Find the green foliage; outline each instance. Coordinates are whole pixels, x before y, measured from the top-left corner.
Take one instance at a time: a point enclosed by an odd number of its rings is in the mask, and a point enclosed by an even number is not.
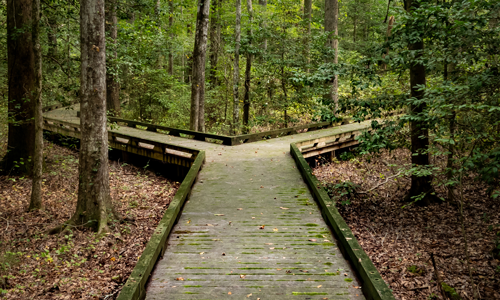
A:
[[[335,184],[327,184],[325,188],[332,199],[336,201],[341,200],[341,204],[343,205],[347,205],[351,204],[350,199],[354,194],[355,193],[357,188],[360,186],[350,181],[345,181],[340,183],[333,185]]]
[[[460,296],[459,295],[454,288],[453,288],[446,283],[444,282],[441,283],[443,290],[448,297],[453,300],[461,300]]]

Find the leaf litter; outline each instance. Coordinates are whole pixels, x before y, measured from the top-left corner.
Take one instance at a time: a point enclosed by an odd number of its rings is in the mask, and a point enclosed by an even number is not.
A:
[[[126,281],[178,188],[180,183],[168,180],[142,168],[110,161],[110,187],[113,204],[122,216],[132,220],[121,224],[114,222],[109,224],[110,232],[99,240],[94,233],[88,229],[74,226],[69,232],[48,236],[47,231],[68,220],[75,211],[78,188],[78,153],[45,141],[45,151],[46,162],[43,178],[43,210],[26,213],[31,191],[31,180],[17,176],[0,176],[0,278],[6,278],[0,289],[3,293],[3,299],[87,299],[114,299]]]
[[[359,242],[392,290],[397,299],[442,299],[431,257],[433,253],[441,280],[456,291],[461,299],[473,299],[473,292],[467,267],[459,213],[456,206],[445,202],[424,207],[416,205],[403,206],[409,204],[403,201],[410,187],[410,178],[401,177],[387,182],[366,194],[353,194],[350,199],[351,205],[340,205],[345,196],[336,203],[337,208],[352,230]],[[498,256],[492,254],[498,239],[496,233],[500,227],[500,202],[489,197],[486,186],[471,176],[464,179],[464,202],[465,225],[473,277],[481,299],[500,299],[500,261]],[[384,151],[377,157],[373,157],[369,160],[364,157],[357,157],[350,161],[330,163],[316,167],[313,173],[324,186],[331,186],[341,182],[350,181],[360,186],[360,190],[366,191],[386,181],[386,178],[398,172],[396,165],[410,164],[410,151],[397,149],[390,152]],[[445,158],[433,157],[432,163],[443,166],[446,162]],[[446,198],[445,188],[435,187],[438,195]]]

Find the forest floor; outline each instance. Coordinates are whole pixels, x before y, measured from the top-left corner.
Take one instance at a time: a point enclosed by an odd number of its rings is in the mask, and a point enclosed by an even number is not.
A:
[[[110,232],[100,239],[88,229],[75,227],[69,232],[56,235],[48,235],[47,231],[68,220],[74,212],[77,200],[78,180],[78,152],[45,141],[46,164],[44,173],[43,198],[44,207],[41,211],[26,212],[31,191],[31,179],[15,176],[0,176],[0,276],[5,279],[0,281],[0,299],[114,299],[129,276],[150,237],[163,215],[179,186],[178,182],[170,181],[151,172],[137,167],[110,161],[110,181],[113,204],[122,215],[135,221],[120,224],[116,222],[110,225]]]
[[[452,299],[473,299],[473,292],[466,259],[460,214],[456,205],[445,202],[424,207],[415,205],[408,205],[403,200],[410,186],[410,179],[405,177],[395,177],[367,194],[353,193],[344,196],[338,202],[337,207],[362,246],[394,293],[396,299],[442,299],[431,255],[433,253],[440,279],[459,294],[460,298],[448,297]],[[500,199],[491,199],[486,192],[486,186],[470,177],[464,181],[464,202],[465,228],[473,278],[481,299],[500,299],[500,264],[498,252],[494,255],[493,250],[499,242],[500,234]],[[348,161],[334,162],[315,168],[314,173],[325,186],[331,187],[341,182],[350,181],[360,186],[357,191],[366,191],[386,181],[388,177],[398,173],[400,167],[410,163],[410,151],[399,149],[391,152],[386,151],[377,156],[357,156]],[[438,195],[445,197],[445,189],[436,188]],[[434,159],[435,164],[444,164],[444,160]],[[351,201],[349,205],[342,205],[341,201]]]

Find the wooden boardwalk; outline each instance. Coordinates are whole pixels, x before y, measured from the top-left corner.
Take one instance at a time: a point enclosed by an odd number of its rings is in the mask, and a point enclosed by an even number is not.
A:
[[[198,177],[180,218],[169,237],[165,255],[157,264],[147,287],[146,299],[341,299],[364,299],[356,276],[336,245],[336,241],[324,220],[318,207],[295,165],[289,151],[290,143],[308,139],[318,138],[369,127],[367,122],[326,129],[236,146],[226,146],[176,137],[125,127],[113,130],[122,134],[199,149],[206,151],[206,162]],[[57,110],[46,113],[46,116],[74,123],[79,122],[74,110]]]

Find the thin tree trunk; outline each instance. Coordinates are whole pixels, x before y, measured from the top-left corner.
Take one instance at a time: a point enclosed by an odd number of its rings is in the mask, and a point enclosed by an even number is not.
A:
[[[117,40],[117,0],[106,0],[106,31],[109,35],[109,37],[112,41],[113,45],[108,50],[106,79],[106,96],[107,108],[110,114],[114,116],[119,116],[121,109],[119,97],[120,90],[120,86],[117,80],[118,78],[117,74],[118,70],[115,61],[117,58],[117,52],[116,48]]]
[[[304,40],[305,44],[305,54],[307,66],[307,73],[311,72],[310,71],[309,67],[310,61],[310,45],[311,33],[312,11],[312,0],[305,0],[304,3],[304,18],[306,21],[306,36]]]
[[[259,5],[261,5],[262,6],[264,11],[267,9],[267,0],[259,0]],[[267,50],[267,38],[264,38],[262,45],[262,49],[264,50],[265,53]],[[262,28],[264,29],[266,28],[266,24],[265,19],[262,23]]]
[[[243,118],[244,130],[246,134],[248,131],[249,122],[250,104],[250,95],[251,77],[252,55],[250,52],[247,52],[246,66],[245,73],[245,86],[244,105]],[[247,0],[247,10],[249,14],[249,26],[248,35],[249,37],[248,48],[250,48],[252,44],[253,34],[252,25],[253,27],[253,15],[252,0]]]
[[[112,206],[109,185],[108,152],[108,132],[106,124],[106,77],[105,20],[105,7],[104,0],[88,0],[80,2],[80,34],[81,56],[80,94],[81,108],[81,139],[79,157],[79,176],[78,199],[75,213],[69,223],[91,227],[100,234],[108,230],[108,216],[111,211],[116,217],[117,215]]]
[[[393,25],[395,20],[394,16],[390,16],[388,21],[388,25],[386,35],[386,43],[388,40],[391,35]],[[389,47],[386,48],[386,53],[382,55],[384,59],[389,53]],[[387,65],[384,63],[382,63],[381,68],[382,70],[386,70],[387,69]]]
[[[239,121],[239,55],[241,34],[241,30],[240,26],[241,20],[241,0],[236,0],[236,13],[235,36],[235,50],[234,54],[233,87],[233,111],[232,134],[236,135],[237,130]]]
[[[210,20],[210,32],[209,36],[210,42],[209,41],[210,53],[210,58],[209,56],[210,64],[209,81],[212,87],[218,86],[218,83],[216,73],[217,73],[218,57],[220,47],[221,39],[221,23],[220,12],[222,0],[214,0],[212,7],[212,14]]]
[[[205,91],[205,67],[207,44],[207,40],[210,6],[210,0],[199,0],[196,25],[195,42],[193,54],[192,80],[191,97],[191,111],[190,126],[191,130],[201,131],[205,132],[204,115]]]
[[[47,30],[48,45],[49,45],[48,51],[47,55],[56,58],[58,57],[57,40],[57,20],[55,15],[53,11],[50,11],[48,18],[49,27]]]
[[[427,152],[429,144],[427,124],[423,121],[419,120],[410,122],[411,147],[412,155],[411,157],[413,166],[419,166],[424,167],[429,165],[429,156]],[[414,55],[415,59],[410,65],[410,75],[411,97],[414,99],[419,100],[424,97],[424,93],[419,86],[426,86],[426,67],[418,61],[422,54],[424,47],[423,38],[419,41],[409,44],[409,50],[415,53]],[[433,191],[431,184],[432,177],[430,175],[426,176],[418,176],[413,174],[411,177],[411,187],[408,197],[418,196],[426,192],[426,196],[421,200],[422,204],[427,205],[436,197],[432,195]],[[417,116],[423,112],[426,108],[426,103],[410,104],[411,115]],[[408,12],[418,7],[418,2],[414,0],[406,0],[406,8]],[[414,30],[418,30],[416,27]],[[414,26],[410,24],[409,26]]]
[[[35,76],[35,64],[34,49],[31,30],[27,29],[19,31],[19,29],[26,28],[30,28],[32,21],[32,0],[8,0],[7,5],[7,44],[8,68],[8,115],[9,119],[8,128],[8,138],[7,153],[3,161],[3,170],[7,172],[11,171],[17,164],[13,163],[17,160],[19,168],[13,170],[22,173],[30,173],[32,166],[30,159],[33,155],[34,151],[35,132],[34,115],[34,98],[31,92],[36,89]]]
[[[173,16],[174,12],[173,1],[169,1],[169,10],[170,14],[169,17],[169,21],[170,39],[169,44],[168,65],[168,73],[173,76],[174,72],[174,65],[173,44],[174,37],[173,28]]]
[[[353,43],[356,43],[356,37],[357,21],[357,17],[356,14],[353,18]]]
[[[42,87],[42,55],[40,41],[40,17],[41,13],[40,8],[40,0],[33,0],[32,5],[32,17],[33,15],[32,31],[34,62],[35,86],[33,91],[33,95],[35,104],[34,112],[35,134],[33,160],[34,164],[33,171],[32,189],[30,203],[28,210],[40,209],[42,206],[42,190],[43,158],[43,124],[42,101],[41,95]]]
[[[325,31],[330,33],[328,41],[328,46],[334,49],[334,54],[333,63],[336,64],[338,63],[338,40],[336,37],[338,34],[338,0],[325,0]],[[332,81],[330,92],[330,96],[333,106],[333,113],[336,114],[338,110],[338,75],[335,75]]]

